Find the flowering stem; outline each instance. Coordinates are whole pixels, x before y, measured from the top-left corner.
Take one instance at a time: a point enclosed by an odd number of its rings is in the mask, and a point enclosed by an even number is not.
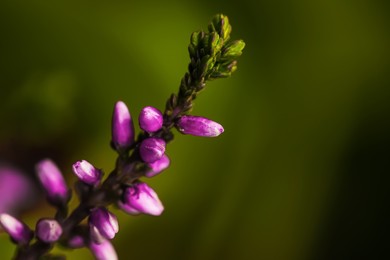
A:
[[[145,210],[137,204],[129,206],[129,211],[154,215],[160,215],[163,209],[160,201],[155,199],[154,191],[147,186],[141,185],[139,179],[151,172],[154,163],[164,155],[166,144],[173,140],[172,128],[176,126],[182,133],[203,136],[216,136],[223,132],[222,126],[206,118],[191,116],[186,116],[192,108],[193,102],[199,92],[205,88],[207,81],[218,78],[229,77],[236,69],[236,58],[240,56],[245,45],[243,41],[229,41],[231,27],[226,16],[217,14],[209,25],[209,32],[200,31],[192,34],[189,47],[190,59],[189,67],[182,80],[177,94],[172,94],[168,100],[163,114],[153,107],[145,107],[140,121],[142,131],[134,142],[134,130],[131,117],[126,106],[123,102],[118,102],[114,110],[112,147],[118,152],[115,168],[101,185],[98,185],[102,173],[86,161],[77,162],[74,166],[75,174],[81,179],[75,184],[75,189],[80,201],[79,205],[68,215],[67,203],[71,197],[67,191],[65,185],[59,185],[60,189],[50,189],[57,181],[64,183],[61,175],[55,165],[49,161],[42,162],[39,174],[41,180],[48,188],[52,195],[52,204],[57,207],[57,213],[54,220],[47,220],[47,223],[58,223],[58,231],[61,236],[59,242],[66,247],[74,233],[81,234],[86,245],[93,242],[88,228],[79,224],[86,218],[96,213],[96,208],[101,208],[98,219],[104,218],[104,216],[113,216],[105,208],[122,200],[129,186],[132,192],[141,189],[148,195],[144,195],[155,208]],[[47,254],[57,241],[43,242],[40,238],[35,243],[25,246],[19,246],[14,259],[38,259],[41,255],[51,259]],[[57,179],[53,180],[47,172],[48,168],[56,172]],[[117,231],[117,223],[112,232],[105,233],[113,236]],[[165,160],[165,167],[169,164],[169,159]],[[100,222],[96,220],[98,227]]]

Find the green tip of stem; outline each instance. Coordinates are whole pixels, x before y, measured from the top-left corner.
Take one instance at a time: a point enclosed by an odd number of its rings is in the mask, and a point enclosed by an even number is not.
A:
[[[213,32],[217,32],[221,38],[225,41],[226,41],[229,39],[232,28],[229,22],[229,21],[228,17],[222,14],[218,14],[214,16],[208,27],[210,33]]]

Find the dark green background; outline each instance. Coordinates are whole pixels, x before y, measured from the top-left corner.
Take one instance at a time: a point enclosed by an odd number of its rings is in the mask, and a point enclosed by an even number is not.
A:
[[[126,102],[135,118],[143,106],[150,105],[162,109],[170,93],[175,92],[188,64],[187,44],[192,31],[207,28],[208,21],[216,12],[228,15],[233,27],[233,38],[242,38],[248,43],[233,78],[211,82],[197,100],[193,113],[214,119],[225,127],[225,133],[216,139],[177,135],[167,151],[172,160],[171,168],[160,176],[147,181],[158,193],[166,209],[161,217],[132,217],[115,210],[120,220],[120,231],[114,242],[121,259],[263,259],[267,260],[336,259],[384,259],[390,245],[388,220],[390,143],[389,1],[331,0],[314,0],[168,1],[95,1],[79,0],[57,1],[22,1],[0,0],[0,159],[18,166],[33,175],[34,164],[46,156],[57,161],[70,183],[76,179],[71,173],[71,163],[83,158],[108,172],[113,168],[115,153],[109,148],[111,115],[114,102],[120,99]],[[21,217],[31,225],[41,216],[50,217],[54,212],[42,201]],[[14,248],[3,233],[0,237],[1,259],[9,259]],[[77,250],[69,253],[69,259],[90,258],[88,250]]]

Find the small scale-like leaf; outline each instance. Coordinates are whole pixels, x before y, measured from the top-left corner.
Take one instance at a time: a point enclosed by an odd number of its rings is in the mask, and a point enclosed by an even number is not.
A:
[[[231,42],[230,42],[224,46],[222,54],[222,57],[226,59],[227,58],[234,58],[238,57],[242,55],[242,50],[243,50],[245,46],[245,42],[242,40],[236,40]]]

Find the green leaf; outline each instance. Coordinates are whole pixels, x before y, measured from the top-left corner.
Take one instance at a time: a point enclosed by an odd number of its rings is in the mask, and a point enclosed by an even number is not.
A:
[[[196,46],[194,47],[198,46],[199,40],[199,36],[201,33],[201,31],[195,31],[197,32],[193,32],[191,35],[190,43],[194,46]]]
[[[232,28],[229,22],[228,17],[222,14],[218,14],[214,16],[211,22],[208,27],[210,33],[213,32],[217,32],[222,39],[223,41],[227,41],[229,39]]]
[[[235,58],[236,58],[242,55],[242,52],[245,46],[245,42],[242,40],[237,40],[230,42],[225,46],[222,53],[222,57],[226,59]]]

